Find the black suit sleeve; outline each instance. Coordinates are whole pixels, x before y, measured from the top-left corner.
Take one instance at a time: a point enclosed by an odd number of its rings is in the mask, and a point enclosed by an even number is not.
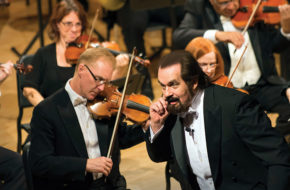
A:
[[[55,132],[57,124],[53,123],[54,119],[51,118],[52,113],[43,109],[45,107],[41,107],[42,103],[41,103],[34,109],[33,116],[31,122],[31,129],[32,127],[31,135],[31,143],[30,154],[32,170],[33,175],[40,177],[50,178],[51,179],[65,181],[74,181],[78,180],[84,182],[85,178],[86,158],[75,157],[71,156],[56,156],[56,139]]]
[[[145,139],[145,135],[143,131],[141,126],[136,124],[132,125],[128,125],[124,122],[120,124],[119,129],[118,138],[119,136],[119,144],[121,149],[124,149],[129,148],[138,144],[144,141]]]
[[[287,190],[290,186],[290,156],[288,147],[284,140],[281,136],[276,130],[271,127],[271,124],[269,119],[264,112],[261,106],[250,96],[244,96],[236,105],[236,116],[235,120],[236,122],[234,130],[235,130],[245,144],[254,155],[259,158],[268,169],[268,183],[267,185],[269,190]]]
[[[152,161],[157,162],[161,162],[171,160],[172,158],[171,146],[170,137],[171,130],[176,120],[176,116],[174,116],[170,115],[167,119],[162,130],[156,137],[153,142],[153,143],[150,142],[150,138],[151,139],[149,130],[147,130],[146,137],[146,143],[148,154]]]
[[[184,49],[189,42],[194,38],[196,37],[203,36],[203,35],[207,29],[204,28],[204,18],[203,14],[207,14],[203,11],[205,10],[204,5],[205,4],[204,0],[188,0],[185,5],[185,8],[186,12],[184,17],[181,23],[178,28],[174,31],[173,36],[173,47],[176,49]]]

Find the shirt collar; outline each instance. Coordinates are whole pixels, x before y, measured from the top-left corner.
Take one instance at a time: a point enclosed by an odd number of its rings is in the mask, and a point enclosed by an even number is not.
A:
[[[71,87],[70,82],[73,79],[69,79],[66,84],[65,86],[65,90],[66,90],[70,98],[71,102],[72,102],[74,107],[79,105],[82,104],[86,105],[87,101],[87,100],[88,99],[84,98],[75,92]]]
[[[220,18],[222,24],[226,22],[232,21],[231,20],[231,18],[230,17],[226,17],[221,15]]]

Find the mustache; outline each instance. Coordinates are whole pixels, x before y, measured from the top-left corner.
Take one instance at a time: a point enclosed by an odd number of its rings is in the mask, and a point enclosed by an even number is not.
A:
[[[179,98],[171,96],[169,96],[165,98],[165,102],[166,101],[169,103],[177,101],[179,101]]]

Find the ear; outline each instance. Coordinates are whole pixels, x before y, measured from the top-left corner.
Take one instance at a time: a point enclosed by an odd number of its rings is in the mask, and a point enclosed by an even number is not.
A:
[[[85,71],[85,67],[84,64],[80,63],[78,66],[77,71],[79,77],[81,77],[81,76],[84,72]]]
[[[198,81],[194,82],[192,86],[192,90],[195,91],[197,89],[198,85]]]

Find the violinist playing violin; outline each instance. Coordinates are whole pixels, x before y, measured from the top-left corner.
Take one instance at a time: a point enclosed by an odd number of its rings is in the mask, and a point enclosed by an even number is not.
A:
[[[185,6],[186,12],[183,20],[177,29],[173,32],[173,46],[178,49],[184,49],[191,40],[197,37],[203,37],[210,40],[216,44],[224,60],[224,72],[228,77],[232,74],[246,45],[247,49],[242,57],[240,64],[235,73],[231,81],[235,88],[241,88],[247,90],[251,95],[255,97],[266,111],[279,113],[279,116],[276,122],[276,127],[284,135],[290,134],[290,103],[289,105],[290,96],[285,96],[285,92],[289,92],[289,87],[278,75],[275,67],[274,52],[279,52],[290,46],[290,5],[286,4],[279,6],[281,27],[277,29],[277,27],[267,24],[262,21],[257,22],[242,34],[242,30],[233,25],[233,18],[238,13],[240,4],[242,4],[242,0],[188,0]]]
[[[104,91],[105,86],[111,80],[116,61],[114,56],[104,48],[90,48],[82,53],[76,66],[74,76],[67,81],[66,85],[51,96],[47,98],[37,105],[34,110],[31,122],[31,142],[30,155],[34,186],[35,190],[67,189],[72,190],[109,190],[113,189],[126,190],[126,182],[119,170],[120,152],[120,148],[127,148],[143,141],[144,139],[144,133],[141,127],[136,125],[127,126],[123,123],[120,124],[115,143],[111,158],[106,157],[112,135],[115,117],[111,117],[110,119],[94,120],[86,105],[88,101],[94,100],[100,93]]]
[[[54,42],[46,46],[39,49],[35,54],[32,61],[33,71],[24,76],[24,82],[22,86],[24,96],[28,99],[31,104],[35,106],[45,98],[49,96],[66,84],[67,80],[73,76],[75,68],[75,64],[70,64],[65,57],[65,53],[69,43],[76,41],[81,35],[85,33],[88,26],[87,16],[82,6],[76,0],[62,0],[54,7],[53,12],[50,18],[48,35]],[[126,66],[128,63],[128,57],[124,55],[119,55],[117,58],[117,65],[114,73],[117,77],[121,75],[122,76],[123,71],[126,70]]]
[[[186,46],[185,50],[190,52],[192,55],[197,61],[202,70],[209,78],[211,83],[219,85],[230,88],[234,88],[232,83],[230,82],[228,77],[224,75],[224,62],[222,57],[220,53],[213,43],[209,40],[201,37],[198,37],[190,41],[190,43]],[[247,93],[249,93],[244,90],[240,89],[237,90]]]

